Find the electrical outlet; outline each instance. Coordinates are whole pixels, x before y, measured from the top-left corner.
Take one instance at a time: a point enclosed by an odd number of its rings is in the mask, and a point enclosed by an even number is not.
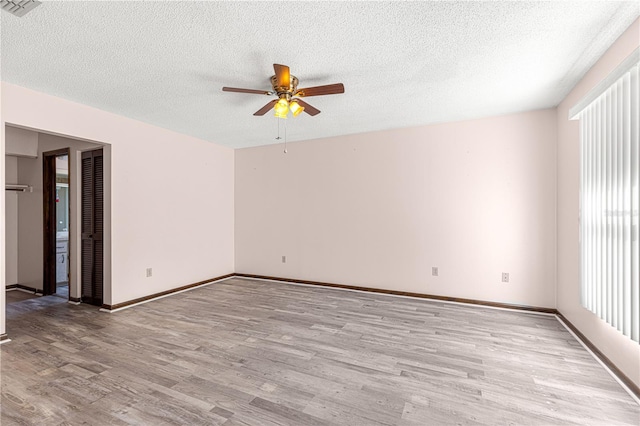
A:
[[[432,276],[438,276],[438,267],[432,267]]]
[[[282,263],[286,263],[286,256],[283,255],[282,258]]]
[[[151,277],[152,275],[152,268],[147,268],[146,271],[146,277]]]
[[[509,282],[509,273],[504,273],[503,271],[502,276],[502,282],[507,283]]]

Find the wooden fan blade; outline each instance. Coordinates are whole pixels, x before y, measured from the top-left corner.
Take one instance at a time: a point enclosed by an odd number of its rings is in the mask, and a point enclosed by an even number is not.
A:
[[[278,99],[275,99],[271,101],[264,106],[253,114],[255,116],[262,116],[266,114],[267,112],[273,108]]]
[[[300,99],[297,99],[298,104],[304,108],[304,112],[308,113],[309,115],[314,116],[320,113],[321,111],[307,103]]]
[[[344,86],[341,82],[336,84],[326,85],[299,89],[294,95],[303,97],[324,95],[337,94],[344,93]]]
[[[289,66],[277,64],[273,64],[274,68],[278,87],[284,87],[288,89],[290,86],[290,71]]]
[[[253,94],[260,94],[269,95],[273,94],[270,91],[251,89],[236,88],[230,87],[223,87],[222,90],[228,92],[248,93]]]

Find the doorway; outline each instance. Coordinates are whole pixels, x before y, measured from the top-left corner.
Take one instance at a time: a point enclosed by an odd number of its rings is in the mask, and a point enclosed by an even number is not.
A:
[[[70,273],[69,262],[69,234],[71,223],[69,219],[70,209],[69,184],[70,184],[69,161],[70,153],[68,148],[43,153],[43,234],[44,238],[43,251],[43,295],[58,295],[69,300],[69,277]]]
[[[20,191],[5,191],[8,200],[13,201],[11,206],[5,205],[5,229],[12,231],[3,236],[5,264],[5,283],[10,294],[19,293],[30,296],[48,294],[38,303],[17,300],[12,309],[8,309],[6,291],[0,295],[0,317],[6,317],[8,329],[10,323],[19,322],[24,310],[43,309],[53,303],[92,303],[102,306],[111,304],[111,146],[103,143],[6,124],[5,129],[5,173],[0,178],[9,186],[19,187]],[[103,154],[102,159],[95,162],[100,171],[101,208],[100,233],[89,233],[102,244],[93,243],[93,251],[100,260],[84,270],[84,277],[90,276],[89,287],[96,290],[92,293],[82,292],[82,153],[102,148]],[[68,174],[60,179],[55,160],[55,156],[67,154]],[[64,278],[68,279],[69,297],[56,297],[66,290]],[[68,241],[66,249],[57,244],[68,232]],[[7,338],[1,332],[6,330],[0,329],[0,341]],[[58,272],[62,279],[58,280]]]
[[[57,295],[73,301],[79,301],[102,307],[104,291],[104,250],[103,245],[104,223],[104,158],[102,149],[86,151],[81,153],[80,188],[81,241],[80,248],[80,281],[81,295],[80,300],[70,297],[69,291],[70,273],[69,263],[70,207],[70,197],[69,188],[72,177],[69,171],[69,148],[52,151],[43,152],[43,207],[44,229],[43,284],[43,295]]]

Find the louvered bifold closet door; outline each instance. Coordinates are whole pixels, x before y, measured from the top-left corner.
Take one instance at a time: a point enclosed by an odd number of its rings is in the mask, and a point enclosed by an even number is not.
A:
[[[82,178],[82,194],[81,198],[82,210],[81,275],[82,301],[88,303],[101,306],[103,302],[103,277],[104,273],[103,266],[104,257],[103,244],[104,191],[103,172],[103,154],[102,150],[82,152],[81,174]]]
[[[581,246],[582,302],[584,306],[624,334],[638,343],[640,336],[640,275],[640,254],[638,237],[640,184],[639,177],[640,152],[639,147],[639,101],[640,97],[639,68],[637,64],[580,113],[581,133]]]

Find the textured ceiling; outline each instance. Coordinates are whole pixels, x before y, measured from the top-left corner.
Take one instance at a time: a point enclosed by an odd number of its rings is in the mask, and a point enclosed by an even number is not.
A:
[[[306,114],[286,120],[289,141],[421,125],[551,107],[556,106],[612,42],[639,16],[639,2],[245,2],[68,2],[46,1],[23,18],[1,14],[2,80],[235,148],[275,143],[278,121],[271,112],[261,118],[251,115],[270,100],[267,96],[221,92],[221,86],[269,89],[273,63],[287,64],[300,80],[300,87],[343,82],[346,94],[305,98],[323,112],[314,118]]]

